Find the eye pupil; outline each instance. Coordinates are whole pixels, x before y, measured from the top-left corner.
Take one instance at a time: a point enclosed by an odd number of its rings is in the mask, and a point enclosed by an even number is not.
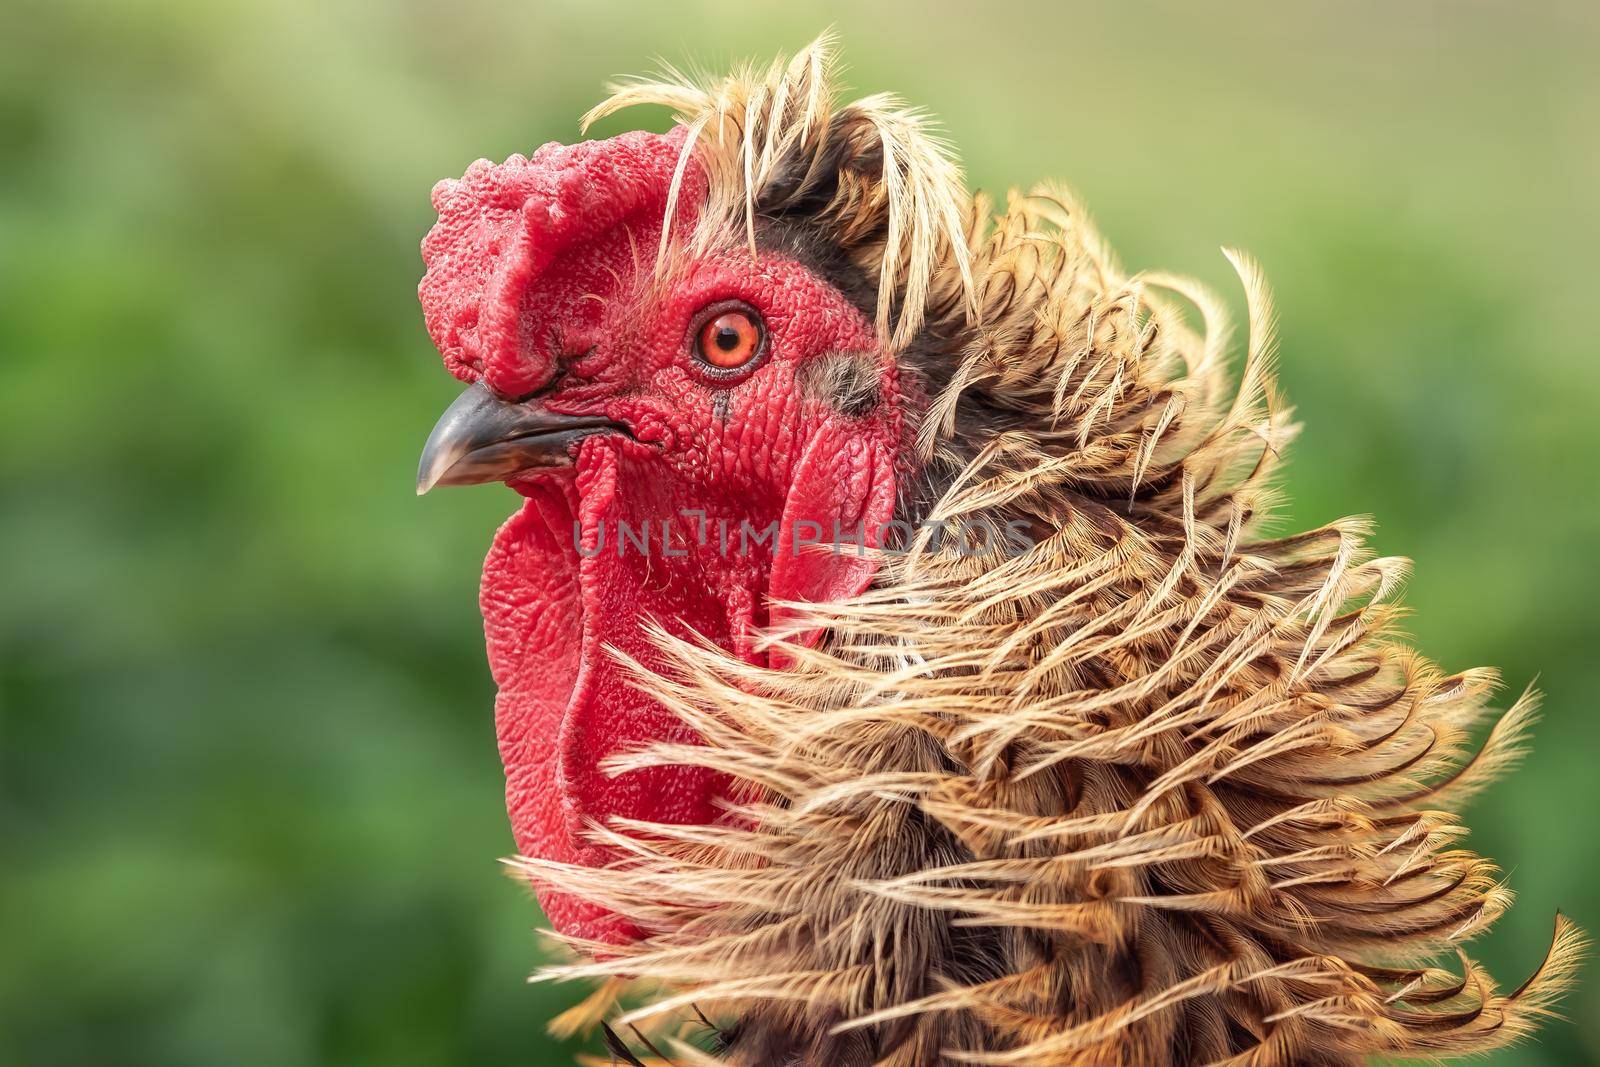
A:
[[[740,331],[733,326],[725,325],[718,329],[716,340],[716,346],[726,352],[733,352],[740,345],[741,336]]]

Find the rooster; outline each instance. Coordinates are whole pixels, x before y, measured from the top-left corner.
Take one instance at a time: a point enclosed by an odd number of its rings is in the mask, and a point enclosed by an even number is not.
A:
[[[1396,637],[1394,596],[1408,564],[1369,553],[1356,519],[1282,537],[1265,531],[1277,500],[1271,479],[1296,428],[1273,388],[1271,299],[1252,261],[1230,251],[1249,306],[1242,366],[1230,372],[1230,321],[1219,299],[1180,276],[1124,273],[1070,195],[1048,186],[996,206],[966,191],[959,167],[921,114],[884,95],[841,101],[825,37],[791,59],[719,79],[666,76],[622,84],[584,123],[645,103],[673,109],[675,126],[478,163],[437,187],[419,298],[447,369],[468,385],[426,442],[417,487],[504,481],[524,499],[487,554],[481,596],[517,869],[574,957],[543,976],[604,980],[585,1013],[608,1014],[625,987],[627,1009],[606,1030],[614,1056],[697,1064],[1346,1065],[1381,1056],[1446,1057],[1495,1049],[1531,1032],[1573,976],[1583,937],[1559,915],[1549,955],[1530,978],[1506,993],[1459,947],[1502,914],[1512,898],[1489,861],[1461,847],[1460,805],[1513,760],[1536,707],[1532,693],[1495,712],[1493,671],[1442,672]],[[1486,743],[1471,751],[1473,728],[1493,718]]]

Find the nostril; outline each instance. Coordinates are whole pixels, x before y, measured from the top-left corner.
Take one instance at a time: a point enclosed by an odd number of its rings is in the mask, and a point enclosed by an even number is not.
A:
[[[549,358],[555,372],[540,385],[534,389],[513,395],[496,388],[494,390],[498,396],[510,403],[523,403],[548,395],[560,387],[568,377],[575,373],[580,377],[588,377],[580,366],[575,372],[574,365],[580,364],[595,354],[599,345],[590,345],[587,349],[563,354],[552,354]]]
[[[524,403],[547,395],[554,391],[567,376],[568,370],[565,361],[558,361],[555,373],[540,386],[532,390],[516,396],[508,396],[504,397],[509,403]]]

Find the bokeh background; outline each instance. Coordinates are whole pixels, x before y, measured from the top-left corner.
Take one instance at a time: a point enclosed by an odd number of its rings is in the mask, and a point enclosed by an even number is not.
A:
[[[414,295],[431,183],[471,163],[567,138],[607,76],[647,69],[657,55],[711,66],[792,49],[836,23],[856,88],[896,89],[941,115],[976,184],[992,191],[1060,176],[1081,191],[1129,265],[1192,272],[1238,299],[1218,245],[1250,248],[1274,278],[1282,309],[1282,380],[1308,426],[1288,474],[1297,524],[1375,513],[1378,549],[1419,560],[1408,597],[1420,646],[1450,668],[1496,663],[1515,690],[1538,678],[1548,709],[1525,767],[1472,806],[1473,844],[1501,859],[1522,899],[1481,948],[1509,984],[1540,959],[1557,907],[1600,929],[1598,691],[1600,361],[1594,325],[1600,232],[1600,16],[1592,3],[1349,3],[1334,5],[907,3],[813,9],[802,3],[266,3],[117,0],[7,6],[0,59],[0,1063],[26,1065],[554,1064],[571,1058],[541,1027],[576,991],[523,984],[539,958],[535,905],[495,864],[509,849],[474,595],[482,552],[514,500],[496,487],[413,496],[414,457],[454,389],[426,339]],[[1600,988],[1590,980],[1540,1042],[1496,1057],[1502,1065],[1600,1063]]]

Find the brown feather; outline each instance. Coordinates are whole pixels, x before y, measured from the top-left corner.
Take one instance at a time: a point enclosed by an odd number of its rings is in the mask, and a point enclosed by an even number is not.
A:
[[[769,224],[808,225],[874,282],[880,329],[929,400],[915,439],[924,475],[902,501],[901,518],[1023,523],[1038,539],[1024,554],[938,552],[924,541],[886,559],[877,585],[851,603],[804,606],[792,632],[825,627],[821,648],[787,647],[794,668],[780,672],[743,664],[715,647],[658,636],[669,668],[637,681],[707,741],[620,755],[613,771],[660,763],[712,767],[748,784],[750,798],[725,827],[620,824],[592,829],[629,856],[605,871],[519,861],[534,880],[605,902],[657,934],[643,942],[542,976],[640,978],[664,988],[621,1021],[713,1015],[727,1033],[717,1062],[822,1064],[1343,1065],[1378,1056],[1453,1056],[1498,1048],[1531,1032],[1571,981],[1584,939],[1560,916],[1546,963],[1508,994],[1459,949],[1511,904],[1493,864],[1456,845],[1463,832],[1452,810],[1514,761],[1537,704],[1531,693],[1495,713],[1493,671],[1443,674],[1398,639],[1394,599],[1409,564],[1371,555],[1358,519],[1287,537],[1266,534],[1277,496],[1271,478],[1296,430],[1272,380],[1272,301],[1253,262],[1231,251],[1250,309],[1242,369],[1229,381],[1229,320],[1221,301],[1185,278],[1124,274],[1074,200],[1056,188],[1013,197],[1000,216],[962,190],[959,170],[919,117],[885,97],[838,105],[825,40],[790,61],[723,80],[632,83],[590,116],[646,101],[676,107],[712,185],[696,242],[745,241]],[[858,401],[843,357],[815,386]],[[1468,751],[1475,727],[1499,715],[1484,747]],[[1199,312],[1192,327],[1174,297]]]

